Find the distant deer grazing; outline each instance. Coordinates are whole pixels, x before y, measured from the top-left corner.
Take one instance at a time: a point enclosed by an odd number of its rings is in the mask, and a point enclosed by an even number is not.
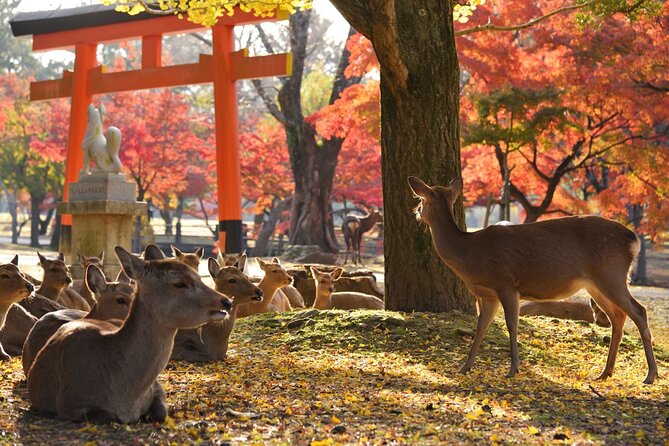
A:
[[[519,312],[520,316],[543,316],[564,319],[583,321],[596,324],[603,327],[609,327],[612,325],[606,316],[591,298],[590,304],[582,301],[559,301],[537,302],[527,302],[520,306]]]
[[[264,297],[262,302],[252,302],[240,305],[238,310],[237,317],[245,317],[254,314],[275,311],[280,312],[289,311],[292,309],[288,298],[279,289],[292,283],[292,278],[280,264],[279,260],[275,256],[270,263],[265,262],[258,258],[256,259],[261,269],[266,273],[258,285],[262,291]]]
[[[198,272],[200,261],[204,253],[204,247],[198,248],[195,253],[185,253],[183,252],[173,245],[170,245],[175,258],[180,261],[186,264]]]
[[[512,226],[491,226],[476,232],[463,232],[454,220],[452,205],[462,193],[462,178],[456,178],[447,186],[429,186],[417,177],[408,177],[408,183],[420,202],[415,211],[418,218],[429,226],[436,251],[440,257],[465,283],[480,300],[480,312],[477,329],[468,357],[460,372],[467,372],[472,366],[483,337],[501,301],[510,338],[511,366],[508,376],[512,377],[518,372],[519,362],[517,339],[519,299],[540,300],[565,299],[584,287],[608,317],[612,325],[612,333],[606,365],[598,379],[605,379],[612,375],[626,315],[631,318],[640,331],[649,371],[643,383],[651,384],[658,374],[645,308],[631,296],[627,283],[629,270],[639,251],[640,243],[635,233],[617,222],[596,216],[570,217]]]
[[[15,256],[9,264],[0,265],[0,330],[4,327],[7,314],[13,305],[34,292],[34,286],[23,275],[18,267],[18,256]],[[11,359],[0,343],[0,361]]]
[[[68,308],[90,311],[90,306],[83,297],[71,288],[67,287],[73,282],[61,252],[56,260],[49,260],[43,256],[38,252],[38,257],[44,272],[41,286],[36,290],[36,294],[43,296],[63,305]]]
[[[254,301],[263,301],[263,291],[251,282],[238,266],[242,266],[246,261],[245,253],[235,266],[220,266],[214,258],[208,258],[208,269],[215,283],[216,290],[234,299],[233,306],[228,317],[221,321],[209,323],[198,329],[179,330],[176,337],[172,355],[172,359],[180,359],[192,362],[212,361],[226,359],[229,342],[229,338],[233,330],[239,306]]]
[[[377,297],[367,294],[355,292],[333,292],[334,288],[334,282],[339,279],[343,272],[343,268],[337,268],[331,273],[321,271],[312,266],[310,268],[316,284],[316,295],[313,307],[320,310],[329,309],[384,309],[384,302]]]
[[[95,295],[95,304],[89,313],[80,310],[66,309],[49,313],[40,318],[30,332],[25,340],[22,352],[22,363],[25,375],[27,376],[36,355],[47,342],[52,335],[65,323],[81,319],[92,319],[108,321],[120,327],[127,315],[134,296],[134,288],[130,285],[130,281],[122,270],[114,282],[108,282],[100,269],[94,265],[89,265],[86,270],[85,286]]]
[[[168,413],[164,391],[156,379],[169,361],[177,329],[197,327],[206,323],[225,319],[232,306],[230,299],[205,285],[195,271],[182,263],[172,259],[148,261],[139,258],[117,246],[115,250],[125,274],[137,283],[137,291],[127,319],[120,329],[108,322],[86,319],[69,322],[59,328],[37,355],[27,377],[29,400],[36,410],[72,420],[86,420],[100,423],[111,422],[134,423],[144,416],[160,421],[164,421]]]
[[[383,221],[383,216],[378,210],[373,210],[363,217],[348,215],[344,219],[341,228],[347,248],[345,258],[343,263],[346,264],[350,252],[352,252],[353,263],[357,265],[358,263],[362,264],[360,251],[362,236],[373,228],[376,223]]]

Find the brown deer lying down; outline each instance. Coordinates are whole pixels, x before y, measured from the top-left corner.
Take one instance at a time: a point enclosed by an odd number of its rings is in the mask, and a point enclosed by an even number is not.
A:
[[[313,307],[320,310],[329,309],[384,309],[384,302],[375,296],[356,292],[333,292],[334,288],[334,282],[339,279],[343,272],[343,268],[337,268],[331,273],[321,271],[312,266],[310,267],[316,286],[316,295]]]
[[[204,248],[202,247],[198,248],[195,253],[185,253],[183,252],[173,245],[171,245],[172,252],[175,258],[191,267],[197,271],[199,270],[200,262],[204,253]]]
[[[72,420],[85,420],[102,423],[109,422],[133,423],[145,416],[160,421],[164,420],[168,413],[164,391],[156,379],[169,360],[177,328],[194,328],[209,322],[224,320],[232,306],[230,299],[206,286],[195,271],[182,263],[172,259],[148,261],[139,258],[117,246],[115,250],[126,276],[137,282],[137,291],[128,316],[121,329],[108,322],[86,319],[69,322],[59,328],[37,355],[27,377],[29,400],[36,410]]]
[[[85,279],[74,279],[71,285],[71,288],[84,298],[91,308],[95,304],[95,300],[91,291],[85,284]],[[84,256],[77,252],[77,261],[83,266],[84,277],[87,267],[90,265],[94,265],[104,272],[104,252],[103,250],[99,256]]]
[[[264,297],[262,302],[252,302],[239,305],[237,312],[237,317],[244,317],[255,314],[274,311],[283,312],[292,310],[289,300],[279,289],[291,283],[292,278],[280,264],[278,259],[274,257],[271,263],[267,263],[258,258],[256,259],[260,267],[265,273],[263,278],[258,285],[262,291]]]
[[[209,271],[215,283],[216,290],[234,299],[233,306],[228,317],[221,321],[209,323],[198,329],[178,330],[172,354],[172,359],[179,359],[194,362],[221,360],[226,358],[230,335],[233,330],[239,306],[254,301],[261,301],[263,297],[263,291],[251,282],[247,276],[236,266],[226,266],[220,267],[215,259],[209,257],[208,264]],[[245,253],[242,260],[246,261]]]
[[[66,309],[66,307],[52,300],[40,295],[36,294],[35,295],[22,299],[18,304],[31,314],[33,316],[39,319],[41,317],[50,312]]]
[[[7,314],[4,327],[0,331],[0,345],[4,348],[5,352],[11,356],[21,356],[23,347],[30,331],[36,323],[38,319],[18,304],[14,304],[10,308]]]
[[[134,289],[126,275],[121,271],[115,282],[107,282],[101,270],[94,265],[89,265],[86,270],[85,287],[90,290],[95,297],[96,303],[89,313],[80,310],[66,309],[49,313],[40,318],[29,333],[23,345],[22,356],[22,364],[26,377],[36,355],[56,331],[65,323],[81,319],[95,319],[108,321],[120,327],[127,315],[134,296]]]
[[[6,316],[9,311],[11,306],[33,293],[34,287],[23,275],[18,267],[18,255],[12,259],[11,263],[0,265],[0,330],[4,327]],[[0,361],[5,360],[10,360],[11,358],[4,350],[0,343]]]
[[[222,256],[219,252],[218,259],[220,265],[231,266],[239,264],[239,269],[248,275],[248,270],[246,267],[246,250],[239,254],[223,254]],[[305,302],[303,297],[299,290],[298,290],[292,285],[287,285],[280,288],[279,292],[283,293],[288,300],[292,308],[305,308]],[[250,279],[255,283],[259,282],[255,278]],[[243,257],[243,263],[241,261]]]
[[[537,302],[527,302],[520,306],[519,313],[520,316],[543,316],[564,319],[583,321],[594,323],[602,327],[610,327],[611,325],[606,315],[591,299],[589,303],[578,301],[559,301]]]
[[[36,294],[46,297],[68,308],[90,311],[90,306],[82,296],[68,286],[72,283],[72,279],[64,262],[64,257],[61,252],[56,260],[48,260],[38,252],[39,261],[44,271],[44,275],[40,287],[36,290]]]
[[[420,201],[416,211],[417,217],[429,226],[436,251],[442,260],[459,276],[480,300],[480,312],[477,329],[468,358],[460,371],[467,372],[472,366],[483,336],[501,301],[510,338],[511,366],[508,376],[512,378],[518,371],[519,363],[517,337],[519,299],[540,300],[565,299],[584,287],[608,317],[612,325],[612,333],[606,365],[598,379],[604,379],[612,375],[626,315],[631,318],[640,331],[648,367],[645,383],[651,384],[658,374],[645,308],[631,296],[627,284],[629,270],[639,251],[640,243],[635,233],[617,222],[596,216],[569,217],[520,225],[506,226],[494,225],[473,233],[463,232],[454,220],[452,210],[453,203],[462,193],[462,178],[454,179],[447,187],[429,186],[416,177],[408,177],[409,185]]]

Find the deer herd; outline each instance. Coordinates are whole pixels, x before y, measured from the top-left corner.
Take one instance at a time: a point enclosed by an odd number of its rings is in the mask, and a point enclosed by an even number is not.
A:
[[[306,306],[304,298],[292,284],[293,278],[277,259],[256,261],[265,275],[258,281],[246,274],[247,254],[227,254],[206,261],[213,287],[208,286],[198,272],[204,249],[187,254],[174,247],[170,259],[156,245],[149,245],[139,257],[118,246],[115,251],[122,269],[113,281],[104,275],[104,252],[96,257],[77,256],[84,269],[84,279],[73,282],[62,254],[51,260],[38,253],[38,259],[44,273],[40,281],[20,271],[17,255],[9,264],[0,265],[0,361],[21,355],[31,404],[37,411],[76,421],[129,423],[145,418],[161,421],[168,415],[165,392],[156,379],[171,359],[195,362],[224,360],[227,356],[230,337],[237,319],[265,312],[283,312]],[[599,380],[612,375],[625,319],[629,316],[640,332],[649,369],[644,383],[652,383],[658,375],[645,308],[629,294],[627,276],[639,248],[638,237],[621,224],[599,217],[571,217],[523,225],[492,226],[476,232],[462,232],[452,215],[452,205],[462,192],[462,179],[453,180],[448,186],[430,186],[416,177],[409,177],[409,186],[420,202],[415,213],[429,227],[437,255],[464,281],[477,300],[478,324],[469,354],[460,372],[467,372],[472,366],[487,328],[501,303],[509,334],[511,358],[510,378],[519,371],[517,336],[519,314],[581,319],[612,327],[608,358]],[[313,266],[308,268],[316,287],[312,307],[319,310],[338,309],[384,309],[384,301],[373,295],[351,291],[335,291],[335,283],[345,271],[340,267]],[[359,249],[359,234],[380,217],[370,214],[368,220],[349,221],[352,250]],[[591,303],[557,302],[584,288],[592,297]],[[533,301],[520,307],[519,298]]]

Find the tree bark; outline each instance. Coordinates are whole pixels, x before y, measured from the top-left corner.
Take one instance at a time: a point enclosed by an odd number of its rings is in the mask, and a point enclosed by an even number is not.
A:
[[[415,220],[412,210],[417,204],[407,184],[407,176],[415,175],[433,184],[443,184],[460,175],[459,111],[459,70],[450,2],[441,0],[331,0],[351,24],[372,41],[381,66],[381,90],[382,166],[384,198],[384,228],[386,307],[393,310],[444,311],[455,309],[470,313],[474,313],[474,301],[464,285],[435,253],[429,231]],[[465,228],[462,199],[455,204],[455,214],[460,226]]]
[[[39,248],[40,246],[39,240],[40,230],[40,211],[39,207],[42,202],[44,198],[43,196],[31,195],[31,225],[30,242],[30,246]]]
[[[267,247],[269,240],[273,234],[280,217],[283,212],[290,208],[294,198],[290,197],[276,204],[272,209],[268,217],[267,221],[263,222],[261,230],[256,241],[255,247],[253,250],[252,255],[258,257],[262,257],[267,255]]]

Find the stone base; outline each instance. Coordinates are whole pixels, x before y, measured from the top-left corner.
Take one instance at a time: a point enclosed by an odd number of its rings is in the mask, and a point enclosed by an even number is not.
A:
[[[131,202],[135,202],[136,187],[135,183],[126,180],[126,175],[100,171],[89,174],[84,174],[80,175],[79,181],[69,185],[69,202],[100,200],[105,200]]]

